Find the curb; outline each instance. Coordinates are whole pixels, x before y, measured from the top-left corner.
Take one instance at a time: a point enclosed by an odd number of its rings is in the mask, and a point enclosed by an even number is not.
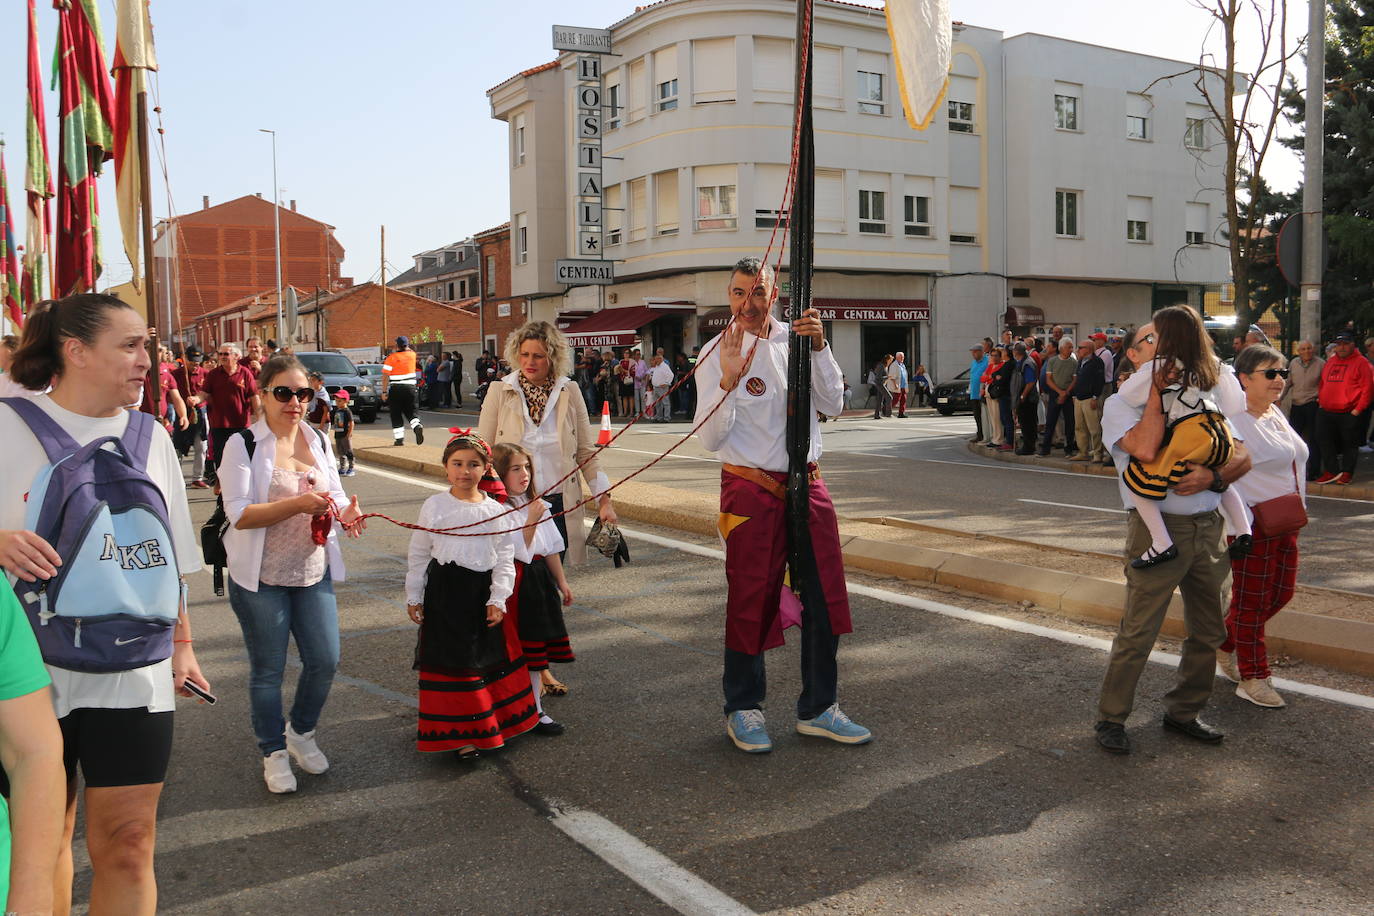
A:
[[[1031,602],[1036,610],[1070,619],[1110,625],[1118,623],[1125,604],[1126,586],[1122,583],[945,550],[895,543],[883,536],[883,525],[871,519],[841,519],[840,539],[845,566],[850,569],[938,585],[1010,603]],[[1271,654],[1287,654],[1350,673],[1374,676],[1374,623],[1306,613],[1288,608],[1268,622],[1265,639]],[[618,488],[615,500],[617,513],[624,518],[704,536],[715,535],[718,504],[714,494],[689,492],[637,481]],[[392,446],[356,448],[357,460],[439,479],[446,477],[441,465],[406,456]],[[1174,594],[1161,630],[1174,638],[1186,636],[1180,595]],[[1112,476],[1112,471],[1103,467],[1101,476]],[[1037,462],[1057,461],[1036,457]]]

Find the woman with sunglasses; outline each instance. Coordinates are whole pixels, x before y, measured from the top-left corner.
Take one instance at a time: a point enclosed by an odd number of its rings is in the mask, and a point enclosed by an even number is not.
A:
[[[228,559],[230,604],[240,623],[250,659],[250,697],[252,725],[264,760],[264,778],[269,791],[280,794],[297,790],[290,759],[309,774],[323,774],[330,764],[315,740],[316,725],[329,692],[339,656],[337,609],[333,583],[345,578],[335,521],[351,526],[361,515],[356,496],[350,500],[342,490],[335,459],[322,434],[308,423],[305,413],[316,392],[308,383],[305,367],[293,356],[275,356],[262,367],[257,381],[264,394],[262,419],[226,442],[219,472],[225,509],[231,525],[223,538]],[[295,639],[302,666],[289,719],[283,717],[281,687],[290,636]],[[362,525],[348,528],[349,536],[358,537]]]
[[[1248,556],[1232,560],[1232,597],[1226,620],[1227,638],[1218,651],[1218,668],[1226,678],[1237,683],[1236,696],[1265,708],[1284,707],[1285,701],[1272,687],[1264,639],[1266,623],[1293,598],[1299,562],[1298,533],[1303,517],[1267,512],[1262,503],[1277,508],[1281,503],[1268,501],[1287,500],[1291,508],[1294,493],[1304,506],[1308,447],[1277,406],[1286,386],[1289,373],[1279,352],[1262,344],[1250,344],[1235,358],[1234,370],[1245,394],[1245,410],[1228,416],[1249,450],[1253,468],[1232,485],[1255,518],[1252,547]]]

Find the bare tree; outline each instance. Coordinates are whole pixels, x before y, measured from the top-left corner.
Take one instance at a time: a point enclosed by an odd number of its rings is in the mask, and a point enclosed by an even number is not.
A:
[[[1198,158],[1219,146],[1224,152],[1225,245],[1229,248],[1237,323],[1243,326],[1254,320],[1250,292],[1251,267],[1264,253],[1261,239],[1265,216],[1253,203],[1263,196],[1262,171],[1283,111],[1284,92],[1290,81],[1290,63],[1301,53],[1306,41],[1300,39],[1290,48],[1287,34],[1288,0],[1191,0],[1192,4],[1212,18],[1203,38],[1197,66],[1154,82],[1191,75],[1221,137],[1217,143],[1185,143]],[[1253,42],[1258,54],[1250,74],[1238,70],[1237,46]],[[1209,49],[1218,37],[1221,43],[1219,53]],[[1222,244],[1209,239],[1207,244]]]

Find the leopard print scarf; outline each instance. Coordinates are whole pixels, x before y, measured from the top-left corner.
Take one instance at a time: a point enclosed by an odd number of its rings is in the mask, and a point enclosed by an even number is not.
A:
[[[554,383],[552,376],[543,383],[532,383],[521,373],[517,373],[519,381],[528,409],[529,415],[533,423],[537,426],[541,424]]]

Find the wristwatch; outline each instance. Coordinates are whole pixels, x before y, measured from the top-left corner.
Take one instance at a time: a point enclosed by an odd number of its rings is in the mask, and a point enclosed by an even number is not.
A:
[[[1224,493],[1229,487],[1228,483],[1224,482],[1218,469],[1212,469],[1213,481],[1208,489],[1217,493]]]

